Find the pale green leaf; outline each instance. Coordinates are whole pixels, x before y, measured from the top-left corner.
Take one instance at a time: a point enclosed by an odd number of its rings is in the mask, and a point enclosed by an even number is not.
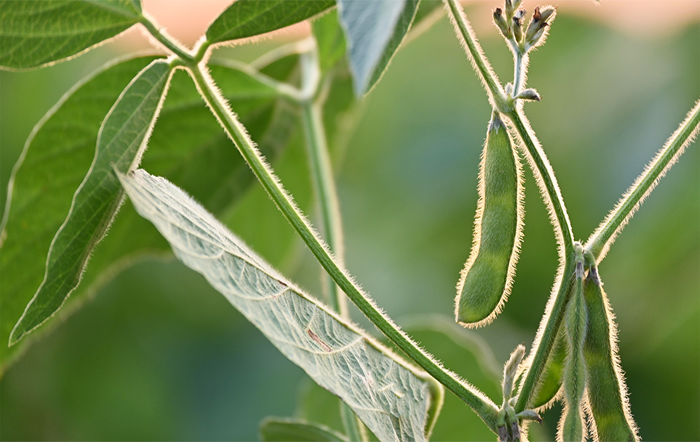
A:
[[[267,442],[285,442],[289,441],[306,442],[349,442],[347,437],[323,425],[296,419],[268,417],[261,422],[259,431],[261,440]]]
[[[89,48],[122,32],[138,22],[142,14],[140,0],[108,0],[90,1],[62,0],[31,1],[1,0],[0,5],[0,66],[14,69],[33,68],[73,56]]]
[[[338,0],[341,22],[345,30],[348,43],[348,50],[351,68],[353,73],[355,93],[359,96],[365,93],[378,81],[406,34],[418,8],[419,0]]]
[[[0,245],[0,342],[8,343],[10,333],[42,281],[50,242],[69,212],[72,197],[89,168],[93,158],[100,123],[125,87],[155,57],[143,57],[109,64],[72,88],[35,128],[12,175],[5,214],[1,228],[3,241]],[[240,155],[230,147],[230,142],[201,99],[188,75],[179,71],[173,76],[166,101],[155,128],[143,164],[187,189],[204,202],[207,208],[217,214],[223,214],[240,198],[254,181],[254,177]],[[79,285],[60,310],[63,318],[123,268],[146,256],[169,254],[170,247],[150,224],[126,206],[116,217],[107,235],[95,249]],[[215,65],[210,67],[212,76],[267,158],[274,161],[288,143],[298,124],[297,116],[287,103],[270,96],[269,90],[250,83],[250,77],[239,71]],[[261,68],[262,72],[283,81],[294,73],[299,58],[292,55]],[[0,345],[0,375],[33,339],[23,339],[11,347]],[[60,322],[53,318],[40,329],[47,332],[48,325]]]
[[[256,326],[285,356],[305,370],[314,381],[335,394],[348,404],[373,433],[382,440],[425,440],[424,431],[431,400],[428,382],[389,355],[388,351],[352,325],[345,323],[326,307],[281,276],[182,191],[164,179],[151,176],[142,169],[127,175],[120,175],[124,187],[137,211],[152,222],[170,243],[176,256],[189,267],[200,273]]]
[[[85,266],[94,246],[105,234],[123,199],[123,191],[112,168],[125,172],[137,166],[145,149],[148,135],[152,128],[165,95],[171,72],[170,64],[162,59],[154,61],[140,72],[119,97],[102,124],[97,142],[97,152],[91,168],[74,196],[69,214],[52,241],[47,260],[44,280],[10,335],[10,344],[16,342],[55,313],[79,282]]]
[[[335,0],[267,0],[263,1],[257,0],[236,0],[210,25],[206,32],[207,40],[211,43],[216,43],[250,37],[266,33],[292,25],[310,18],[335,6]]]
[[[410,318],[402,322],[404,331],[432,353],[435,357],[492,398],[501,397],[500,377],[500,368],[493,354],[488,346],[474,331],[466,330],[456,324],[453,318],[440,315],[430,315]],[[494,435],[483,423],[479,417],[466,408],[463,401],[451,394],[447,394],[438,420],[432,432],[431,440],[440,441],[483,441],[494,440]],[[343,429],[335,396],[315,385],[302,385],[295,413],[296,418],[320,423],[338,431]]]

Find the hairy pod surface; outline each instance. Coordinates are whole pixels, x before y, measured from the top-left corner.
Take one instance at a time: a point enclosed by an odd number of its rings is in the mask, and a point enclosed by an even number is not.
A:
[[[568,305],[565,320],[566,341],[568,345],[568,352],[564,368],[564,390],[565,408],[558,426],[557,440],[563,442],[582,442],[586,435],[584,418],[583,413],[585,405],[584,400],[584,395],[586,384],[586,372],[583,353],[583,348],[586,330],[587,315],[584,300],[583,262],[577,262],[574,291]]]
[[[585,301],[589,316],[584,346],[584,355],[587,372],[587,395],[593,421],[592,429],[594,440],[607,442],[612,441],[637,441],[636,426],[629,411],[626,388],[620,366],[616,342],[616,328],[612,311],[602,285],[593,268],[590,273],[595,277],[587,279],[584,291]]]
[[[549,407],[557,396],[561,388],[567,350],[567,345],[565,334],[561,329],[556,338],[549,356],[540,376],[540,380],[535,393],[530,400],[528,407],[537,410],[545,409]]]
[[[456,321],[465,327],[476,327],[490,323],[503,308],[511,289],[522,235],[524,214],[522,205],[523,195],[522,171],[507,130],[498,113],[494,112],[488,131],[480,165],[479,182],[479,200],[475,219],[474,240],[470,256],[463,270],[457,287],[456,310]]]

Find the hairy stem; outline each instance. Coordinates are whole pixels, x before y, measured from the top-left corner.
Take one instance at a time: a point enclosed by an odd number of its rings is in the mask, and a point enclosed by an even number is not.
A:
[[[514,74],[513,89],[512,96],[515,97],[518,95],[523,84],[523,80],[526,74],[526,70],[525,55],[516,48],[517,52],[515,52],[514,59]]]
[[[532,351],[534,355],[529,363],[529,367],[527,373],[520,389],[514,412],[519,413],[527,409],[530,399],[535,392],[535,388],[539,383],[541,375],[553,346],[564,316],[566,306],[570,297],[571,292],[570,287],[574,282],[575,258],[574,253],[569,253],[563,271],[559,277],[558,288],[555,297],[548,304],[548,311],[543,318]]]
[[[148,16],[144,15],[141,18],[140,22],[155,39],[160,43],[171,51],[181,59],[182,59],[185,64],[195,62],[195,58],[183,47],[171,37],[156,27],[152,20]]]
[[[555,227],[558,242],[563,243],[565,253],[567,257],[574,251],[574,238],[567,210],[551,165],[548,160],[528,122],[521,110],[516,109],[506,115],[512,122],[527,150],[531,163],[537,171],[538,181],[550,212],[553,217],[552,221]]]
[[[302,108],[302,118],[307,141],[307,147],[315,190],[321,213],[321,227],[325,240],[338,261],[342,262],[343,250],[343,240],[339,205],[329,156],[321,116],[320,103],[303,103]],[[347,317],[347,306],[344,295],[340,293],[336,284],[330,277],[326,277],[326,288],[329,296],[330,306],[344,317]]]
[[[395,325],[391,319],[377,308],[372,301],[350,278],[334,259],[331,253],[311,227],[278,181],[270,167],[255,147],[240,123],[217,91],[210,77],[205,73],[200,65],[188,65],[189,70],[201,94],[268,194],[330,276],[371,322],[406,354],[412,360],[471,407],[495,433],[498,410],[494,403],[473,387],[442,367],[433,357],[423,350]]]
[[[457,0],[444,0],[451,20],[454,25],[460,39],[465,47],[475,69],[486,87],[492,101],[494,107],[506,98],[501,85],[492,69],[479,44],[467,18]]]
[[[587,241],[585,249],[592,253],[597,264],[603,259],[617,236],[629,221],[644,200],[651,192],[659,181],[676,161],[696,136],[700,126],[700,101],[698,101],[688,114],[686,118],[634,183]]]

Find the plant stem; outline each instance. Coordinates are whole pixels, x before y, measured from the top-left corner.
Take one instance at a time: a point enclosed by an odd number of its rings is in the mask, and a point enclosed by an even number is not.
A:
[[[512,96],[516,97],[520,91],[523,81],[525,74],[525,56],[516,46],[516,51],[514,55],[514,74],[513,89]]]
[[[534,355],[529,363],[528,371],[520,389],[515,407],[516,414],[526,410],[535,388],[539,384],[539,380],[553,346],[556,337],[564,317],[565,309],[571,294],[571,288],[574,280],[575,260],[575,253],[569,253],[565,265],[558,281],[558,288],[555,296],[548,304],[546,313],[542,320],[542,325],[533,345]]]
[[[553,301],[550,301],[551,311],[543,317],[541,332],[536,338],[531,351],[535,352],[518,397],[515,412],[519,413],[526,409],[534,388],[539,382],[539,378],[551,351],[564,314],[564,307],[568,301],[575,259],[575,248],[573,235],[568,215],[555,175],[545,154],[535,136],[531,131],[529,123],[518,108],[506,115],[513,124],[527,150],[528,158],[532,169],[537,171],[536,176],[539,187],[549,209],[550,217],[554,226],[558,244],[564,248],[560,252],[560,260],[564,260],[563,269],[557,283],[559,288]]]
[[[140,22],[155,39],[183,60],[184,64],[195,62],[195,58],[189,52],[171,37],[156,27],[152,20],[147,15],[142,15]]]
[[[697,134],[700,126],[700,101],[698,101],[688,114],[684,120],[640,176],[634,182],[614,208],[587,241],[585,249],[593,254],[597,264],[604,258],[615,239],[654,188],[658,182],[678,159]]]
[[[492,101],[492,105],[500,110],[499,104],[505,99],[505,95],[500,83],[492,69],[479,44],[467,18],[457,0],[444,0],[450,14],[450,18],[454,25],[463,44],[466,48],[470,59],[475,69],[478,73],[486,88]]]
[[[210,77],[205,73],[199,65],[190,65],[189,70],[201,94],[268,194],[331,277],[374,325],[402,350],[413,361],[470,406],[495,433],[498,409],[493,402],[473,387],[462,381],[454,374],[446,370],[430,355],[423,350],[395,325],[390,318],[378,309],[370,298],[357,287],[343,269],[336,263],[327,247],[310,226],[281,185],[271,169],[247,135],[244,128],[228,108],[223,99],[217,92]]]
[[[565,258],[574,251],[574,238],[567,210],[552,168],[534,133],[531,129],[528,121],[520,109],[516,109],[506,115],[512,122],[527,150],[532,168],[537,171],[537,181],[550,213],[556,232],[557,242],[563,245]]]
[[[228,59],[217,59],[215,60],[210,60],[208,64],[226,67],[240,71],[246,74],[257,81],[275,90],[278,95],[294,103],[300,103],[302,100],[302,92],[293,86],[276,80],[264,74],[251,65],[236,60]]]
[[[335,184],[332,174],[332,168],[326,144],[325,134],[321,117],[320,103],[302,103],[302,119],[307,141],[307,148],[315,190],[321,213],[321,226],[324,238],[337,260],[342,263],[343,249],[343,243],[340,213]],[[330,306],[342,316],[347,318],[347,306],[344,295],[340,293],[336,284],[330,277],[326,277],[326,288],[329,296]]]

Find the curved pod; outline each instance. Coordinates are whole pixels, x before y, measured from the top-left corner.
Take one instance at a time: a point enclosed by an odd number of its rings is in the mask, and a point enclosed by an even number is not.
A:
[[[457,287],[456,310],[456,321],[466,327],[478,327],[490,323],[503,308],[512,286],[522,234],[524,218],[523,202],[524,196],[522,170],[516,153],[513,147],[507,130],[498,113],[494,112],[489,127],[480,165],[479,180],[479,198],[475,220],[474,240],[470,256],[463,270]]]

